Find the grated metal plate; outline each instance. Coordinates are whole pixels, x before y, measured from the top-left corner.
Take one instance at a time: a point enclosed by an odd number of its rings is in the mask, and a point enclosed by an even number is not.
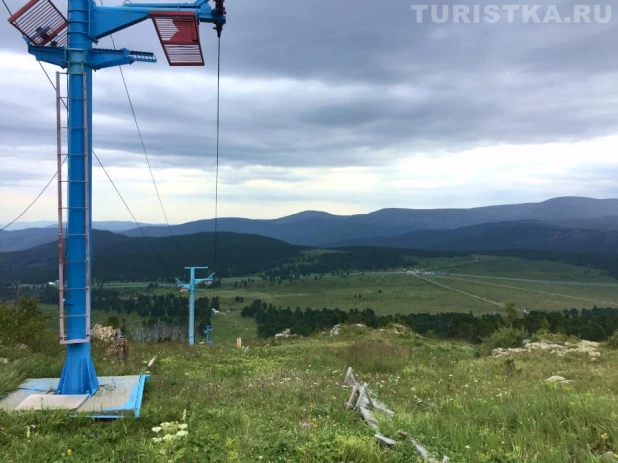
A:
[[[50,0],[31,0],[7,20],[26,37],[34,45],[39,46],[43,46],[47,45],[65,47],[67,43],[67,20]]]
[[[199,22],[194,12],[188,11],[152,11],[151,16],[167,59],[170,66],[202,66],[204,64],[199,35]]]

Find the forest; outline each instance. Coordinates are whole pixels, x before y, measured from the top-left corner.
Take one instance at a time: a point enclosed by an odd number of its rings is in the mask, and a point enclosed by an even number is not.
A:
[[[307,336],[320,331],[331,329],[334,325],[343,323],[352,324],[360,323],[373,328],[386,327],[394,323],[404,325],[419,334],[449,339],[465,340],[474,343],[479,343],[500,327],[511,324],[516,328],[522,328],[530,335],[540,330],[572,336],[591,341],[606,341],[618,327],[618,308],[568,309],[561,311],[530,311],[519,316],[510,323],[505,314],[485,314],[477,317],[470,313],[458,313],[454,312],[433,314],[423,313],[400,314],[380,316],[372,308],[343,310],[326,308],[318,309],[296,307],[296,309],[276,307],[257,299],[242,309],[241,316],[254,318],[257,324],[259,337],[268,338],[289,328],[292,334]]]

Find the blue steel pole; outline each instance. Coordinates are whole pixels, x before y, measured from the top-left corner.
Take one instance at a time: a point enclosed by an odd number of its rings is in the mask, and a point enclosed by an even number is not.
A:
[[[190,297],[189,320],[189,345],[192,346],[194,345],[194,302],[195,280],[195,268],[191,268],[190,283]]]
[[[92,159],[92,70],[87,65],[92,43],[89,33],[91,8],[94,6],[90,0],[69,0],[68,11],[68,140],[68,201],[67,264],[66,314],[67,318],[67,348],[65,362],[56,394],[94,394],[99,385],[91,354],[89,316],[86,309],[90,307],[90,290],[91,259],[87,259],[86,248],[91,255],[91,237]]]

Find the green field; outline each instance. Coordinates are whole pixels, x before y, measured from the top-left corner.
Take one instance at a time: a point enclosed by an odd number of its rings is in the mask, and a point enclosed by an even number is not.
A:
[[[240,317],[242,308],[257,299],[276,306],[306,309],[337,308],[342,310],[372,308],[379,314],[403,314],[415,312],[433,313],[459,311],[481,314],[501,311],[503,303],[512,302],[529,310],[560,310],[573,308],[618,307],[618,281],[586,268],[551,262],[536,262],[517,259],[481,256],[477,258],[426,259],[416,267],[464,274],[472,276],[458,276],[450,274],[446,276],[422,275],[424,279],[397,271],[377,273],[352,273],[344,277],[331,275],[304,277],[299,280],[272,283],[256,277],[224,280],[222,288],[207,290],[200,294],[210,297],[219,295],[221,313],[212,317],[215,341],[256,338],[255,320]],[[106,324],[108,317],[116,315],[130,329],[143,323],[143,319],[134,314],[129,316],[94,310],[91,323]],[[175,287],[165,286],[156,289],[132,285],[112,287],[120,290],[127,296],[148,293],[161,294],[178,291]],[[49,328],[57,329],[57,308],[50,306],[44,306]],[[536,279],[554,281],[554,283],[526,281],[520,279]],[[236,297],[242,297],[243,301],[237,301]]]
[[[603,348],[596,362],[583,353],[561,357],[541,352],[516,358],[514,374],[509,374],[504,360],[478,356],[473,345],[371,331],[361,334],[329,335],[281,341],[250,341],[245,352],[223,341],[213,346],[187,346],[171,343],[131,344],[128,362],[118,363],[106,357],[104,344],[95,341],[93,351],[98,375],[133,374],[145,371],[145,362],[158,355],[145,390],[141,418],[109,422],[98,422],[57,412],[0,413],[0,461],[7,462],[239,462],[338,462],[418,462],[410,444],[397,438],[397,430],[405,430],[422,442],[436,456],[448,455],[452,461],[466,463],[555,463],[615,461],[601,456],[618,451],[618,413],[615,406],[618,394],[617,351]],[[399,441],[395,448],[380,447],[358,413],[344,408],[350,392],[340,385],[348,366],[353,366],[360,380],[366,381],[381,400],[396,413],[393,418],[378,413],[382,433]],[[0,397],[28,377],[58,377],[63,363],[63,353],[37,353],[0,346],[0,355],[10,359],[8,364],[0,363]],[[162,435],[151,430],[165,422],[185,423],[189,435],[167,442],[154,441]],[[552,375],[560,375],[572,381],[567,385],[549,385],[544,381]]]
[[[373,273],[349,273],[343,278],[339,275],[311,276],[292,281],[270,282],[257,277],[224,279],[222,288],[206,290],[203,294],[210,297],[217,294],[221,299],[222,314],[215,316],[213,324],[221,323],[233,331],[234,323],[242,323],[236,332],[241,333],[245,327],[238,313],[255,299],[277,306],[306,309],[337,308],[344,310],[371,308],[380,314],[423,312],[433,313],[455,311],[471,312],[479,314],[500,310],[500,305],[512,301],[522,308],[548,310],[618,306],[618,281],[596,270],[559,263],[487,256],[461,258],[415,259],[419,265],[394,271]],[[174,287],[142,288],[131,286],[113,286],[131,295],[146,292],[164,293],[178,290]],[[426,280],[403,272],[414,269],[449,272],[449,276],[423,275]],[[425,280],[435,281],[444,286],[437,286]],[[243,302],[236,301],[236,296],[243,297]],[[540,281],[522,281],[523,279]]]
[[[533,261],[509,257],[499,257],[478,255],[471,258],[433,259],[424,261],[418,267],[446,271],[450,273],[481,275],[487,275],[499,277],[527,278],[541,280],[580,281],[585,282],[613,282],[618,284],[617,280],[606,275],[600,270],[549,261]]]
[[[424,275],[424,280],[414,275],[391,272],[354,274],[344,277],[326,275],[320,278],[304,278],[292,282],[285,280],[280,283],[273,283],[257,279],[238,289],[231,288],[235,283],[225,281],[218,293],[222,299],[222,309],[236,311],[256,299],[278,306],[296,308],[336,308],[345,309],[370,307],[380,314],[459,311],[479,313],[493,312],[499,309],[498,305],[513,301],[520,307],[545,310],[618,306],[618,281],[590,269],[552,262],[536,262],[507,258],[481,258],[477,263],[458,258],[449,260],[441,259],[426,260],[418,267],[478,276],[448,276]],[[240,303],[235,301],[236,296],[243,296],[244,302]],[[426,280],[437,282],[448,288],[433,285]],[[543,280],[538,282],[523,281],[519,279]],[[495,303],[483,301],[478,298],[486,299]],[[491,278],[480,278],[481,274]]]

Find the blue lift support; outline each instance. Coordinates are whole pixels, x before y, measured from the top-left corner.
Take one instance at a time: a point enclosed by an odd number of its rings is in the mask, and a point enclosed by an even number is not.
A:
[[[207,325],[204,329],[205,336],[206,336],[205,340],[206,344],[210,345],[214,343],[214,341],[212,338],[212,332],[213,330],[212,325]]]
[[[208,269],[208,267],[184,267],[190,270],[190,279],[189,283],[184,283],[176,278],[177,287],[183,288],[189,292],[189,318],[188,339],[189,345],[194,346],[195,328],[194,294],[196,290],[196,285],[205,282],[212,284],[214,281],[215,272],[211,273],[207,278],[195,279],[195,269]]]
[[[60,343],[66,345],[66,357],[61,376],[55,391],[55,395],[80,395],[91,397],[99,388],[99,381],[91,355],[90,334],[91,274],[92,170],[92,72],[105,68],[141,62],[155,63],[154,53],[133,51],[126,49],[105,49],[92,47],[102,38],[151,18],[170,66],[202,66],[204,62],[199,37],[199,22],[212,23],[219,39],[227,17],[223,0],[214,0],[214,7],[209,6],[208,0],[199,0],[194,3],[125,3],[121,6],[97,6],[93,0],[68,0],[68,18],[49,0],[31,0],[9,18],[9,22],[21,32],[29,51],[37,60],[59,66],[66,70],[68,94],[63,98],[68,110],[67,134],[68,152],[61,153],[60,119],[58,115],[58,157],[67,156],[68,176],[66,182],[59,177],[59,293]],[[68,201],[66,207],[62,205],[62,182],[67,183]],[[63,237],[62,216],[64,210],[68,216],[67,232]],[[57,107],[62,99],[57,92]],[[141,391],[137,392],[141,403]]]

